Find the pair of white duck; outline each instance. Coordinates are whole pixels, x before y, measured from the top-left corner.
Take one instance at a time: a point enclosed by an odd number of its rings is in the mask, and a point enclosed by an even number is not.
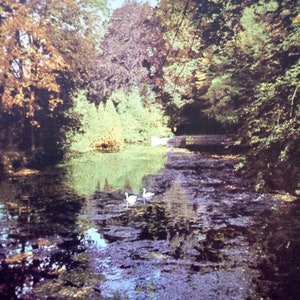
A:
[[[128,195],[127,191],[126,193],[125,191],[126,201],[126,208],[128,208],[128,206],[132,206],[137,202],[138,198],[138,196],[136,195]],[[151,192],[146,192],[146,190],[147,189],[143,188],[143,192],[142,197],[145,203],[146,200],[150,200],[155,194]]]

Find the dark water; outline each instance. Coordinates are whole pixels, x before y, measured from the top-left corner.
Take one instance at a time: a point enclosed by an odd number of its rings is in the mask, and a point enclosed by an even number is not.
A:
[[[0,299],[298,299],[300,274],[299,266],[300,226],[300,212],[299,199],[283,194],[256,194],[250,183],[237,173],[234,167],[239,158],[234,156],[214,156],[176,150],[170,151],[166,157],[166,149],[154,148],[133,148],[121,154],[93,156],[89,154],[76,158],[67,165],[58,167],[41,174],[20,176],[1,182],[0,217]],[[125,209],[124,191],[139,193],[140,200],[133,206]],[[156,194],[153,198],[144,202],[141,196],[143,185]]]

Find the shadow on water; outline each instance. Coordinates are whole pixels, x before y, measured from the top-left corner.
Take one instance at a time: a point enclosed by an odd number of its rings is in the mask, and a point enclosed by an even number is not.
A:
[[[17,178],[1,183],[0,223],[1,227],[0,256],[1,260],[0,277],[0,299],[211,299],[297,299],[299,292],[299,247],[300,243],[299,204],[296,198],[286,195],[257,194],[252,190],[251,185],[235,172],[234,166],[239,158],[232,156],[206,156],[202,154],[175,150],[169,152],[167,158],[159,152],[147,161],[148,153],[142,149],[139,155],[132,150],[132,158],[127,152],[120,155],[96,156],[96,161],[89,155],[77,159],[51,173]],[[124,190],[138,191],[138,202],[126,210]],[[141,190],[143,186],[156,194],[151,199],[143,200]],[[72,192],[72,184],[76,193]]]
[[[62,182],[64,175],[61,170],[52,169],[43,174],[24,176],[16,176],[0,183],[1,197],[0,224],[1,231],[0,236],[0,256],[1,260],[0,277],[0,289],[1,299],[8,299],[23,298],[31,289],[34,284],[45,278],[51,278],[60,270],[67,267],[71,262],[70,248],[79,252],[81,247],[76,230],[76,221],[84,199],[71,192]]]

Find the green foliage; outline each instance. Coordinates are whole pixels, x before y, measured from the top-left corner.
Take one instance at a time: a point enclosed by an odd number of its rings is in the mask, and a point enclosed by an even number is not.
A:
[[[187,63],[184,58],[183,61],[178,59],[178,61],[163,68],[165,82],[164,85],[164,91],[170,95],[172,95],[172,99],[174,104],[177,109],[188,103],[188,101],[183,99],[191,98],[193,95],[193,85],[189,83],[194,79],[195,72],[198,68],[198,60],[189,60]]]
[[[199,69],[196,73],[199,79],[196,83],[196,87],[207,106],[205,113],[226,125],[235,124],[241,139],[251,147],[243,164],[249,175],[257,177],[257,188],[261,190],[266,187],[290,190],[295,190],[300,181],[299,142],[300,138],[299,125],[299,87],[300,69],[299,58],[300,28],[298,21],[294,21],[297,4],[297,0],[288,0],[283,3],[278,1],[249,1],[245,3],[237,3],[233,1],[221,2],[215,2],[209,8],[199,3],[198,17],[201,21],[200,36],[204,45],[202,56],[199,61]],[[212,19],[214,23],[214,31],[210,30]],[[220,13],[215,15],[216,10]]]
[[[119,151],[123,144],[123,139],[121,121],[115,110],[114,106],[112,102],[108,102],[105,107],[103,103],[99,105],[98,110],[93,103],[88,102],[83,92],[81,92],[75,100],[75,105],[72,112],[78,115],[81,123],[80,131],[74,135],[70,132],[68,136],[71,151],[82,152],[95,149],[102,151]]]
[[[300,77],[300,69],[298,61],[282,75],[275,78],[275,81],[271,83],[262,83],[258,85],[256,99],[248,108],[248,113],[247,134],[252,150],[247,157],[250,163],[258,157],[267,162],[267,168],[260,172],[264,179],[265,185],[274,186],[274,180],[277,180],[276,186],[285,189],[296,189],[300,179],[299,172],[300,158],[300,153],[299,149],[300,141],[300,119],[299,85],[296,79]],[[285,178],[287,180],[278,180],[278,177]]]
[[[277,10],[279,5],[276,1],[271,1],[267,2],[263,1],[259,1],[258,3],[248,7],[244,8],[240,22],[243,28],[238,35],[238,45],[241,49],[243,51],[252,53],[253,56],[257,57],[263,52],[267,50],[268,46],[271,46],[270,41],[271,39],[270,32],[268,29],[269,24],[268,20],[265,16]]]
[[[196,10],[195,3],[188,1],[181,1],[177,0],[173,1],[168,1],[162,0],[156,13],[160,18],[161,25],[162,25],[165,38],[170,44],[171,47],[170,50],[178,53],[182,51],[192,51],[198,54],[201,44],[201,40],[195,34],[195,32],[197,21],[195,17]],[[170,57],[169,59],[174,59],[174,57]]]
[[[164,104],[166,110],[172,112],[171,117],[175,115],[173,110],[177,111],[185,104],[195,98],[194,89],[194,84],[196,80],[196,71],[199,67],[199,60],[201,44],[201,40],[197,33],[197,27],[198,21],[195,17],[197,11],[194,1],[179,1],[181,0],[172,1],[162,0],[156,13],[160,20],[163,36],[168,51],[166,54],[163,67],[163,77],[160,83],[160,88]]]
[[[140,95],[138,88],[134,87],[128,93],[124,93],[122,90],[118,90],[111,95],[110,100],[116,104],[118,114],[120,118],[123,130],[124,141],[129,144],[138,143],[150,142],[151,136],[169,136],[170,133],[167,127],[167,118],[163,116],[162,108],[154,102],[154,94],[150,93],[146,99]]]
[[[256,85],[254,100],[246,109],[247,120],[246,128],[249,143],[252,147],[251,151],[248,155],[248,163],[245,167],[253,173],[260,169],[260,176],[265,186],[284,189],[292,191],[296,189],[300,181],[299,171],[300,161],[300,136],[299,125],[300,109],[299,84],[300,72],[299,55],[295,54],[294,49],[299,46],[300,32],[298,27],[293,26],[287,34],[284,30],[281,33],[282,44],[278,45],[273,44],[273,55],[278,61],[282,61],[281,66],[272,71],[268,70],[264,80]],[[256,168],[251,167],[254,161],[258,162]],[[262,184],[258,185],[262,188]]]
[[[72,151],[83,152],[94,149],[106,152],[117,151],[121,149],[124,143],[131,144],[150,142],[151,136],[169,136],[170,133],[166,125],[167,119],[163,116],[161,108],[154,102],[154,95],[150,93],[146,99],[141,96],[137,88],[132,88],[131,92],[125,93],[121,90],[115,91],[108,100],[106,104],[101,103],[97,109],[93,103],[88,102],[83,92],[76,98],[73,113],[79,114],[81,123],[81,131],[74,136],[70,132],[69,137]]]
[[[197,1],[183,1],[161,1],[159,14],[163,17],[162,23],[169,49],[169,56],[164,67],[164,91],[168,94],[167,101],[175,107],[182,106],[187,103],[186,98],[204,102],[204,113],[209,117],[237,129],[243,141],[251,147],[242,164],[250,174],[257,177],[258,189],[266,186],[292,190],[296,188],[300,181],[299,174],[299,139],[299,80],[300,76],[299,57],[300,30],[298,9],[298,0],[286,0],[284,1],[249,1],[245,2],[229,1],[212,1],[208,3]],[[184,68],[192,61],[197,61],[196,68],[188,76]],[[197,41],[198,51],[191,52],[187,40]],[[191,13],[190,8],[197,2],[197,8]],[[189,22],[189,30],[185,27]]]
[[[123,144],[123,135],[122,124],[120,119],[115,109],[114,104],[110,101],[108,101],[105,106],[102,102],[97,109],[98,119],[101,122],[98,122],[99,134],[96,140],[92,145],[92,147],[102,152],[109,152],[118,151],[122,148]]]
[[[209,110],[209,114],[213,115],[218,122],[225,124],[232,124],[238,122],[238,117],[235,110],[233,105],[234,99],[238,98],[240,94],[238,88],[234,87],[232,77],[230,73],[224,73],[223,75],[213,78],[210,85],[208,90],[203,98],[209,102],[211,106]]]

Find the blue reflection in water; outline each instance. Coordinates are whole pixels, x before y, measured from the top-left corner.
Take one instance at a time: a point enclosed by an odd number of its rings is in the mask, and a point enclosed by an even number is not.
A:
[[[98,248],[104,248],[107,246],[107,242],[106,241],[101,234],[100,235],[96,228],[91,228],[87,230],[85,234],[85,242],[92,243]]]

